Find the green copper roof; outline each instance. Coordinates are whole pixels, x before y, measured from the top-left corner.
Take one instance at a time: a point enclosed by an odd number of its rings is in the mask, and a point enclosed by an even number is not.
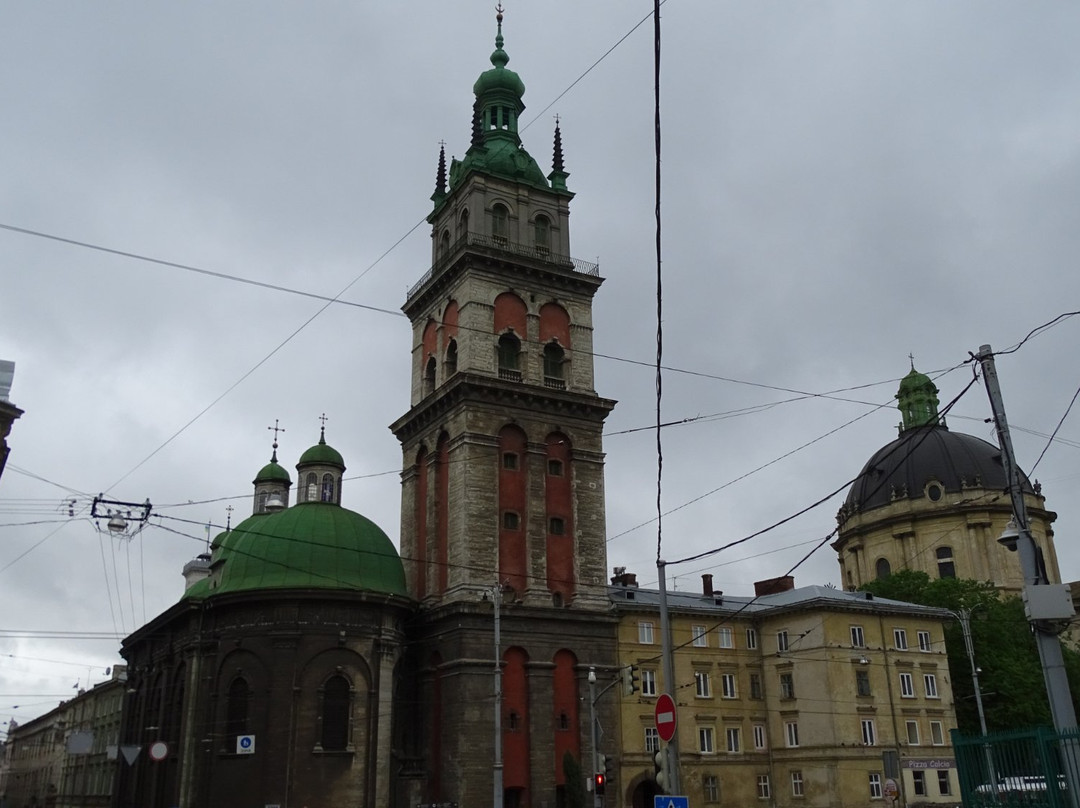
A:
[[[939,420],[937,388],[929,377],[916,371],[912,365],[911,371],[901,381],[897,395],[898,407],[902,415],[901,431],[921,426],[937,425]]]
[[[319,442],[304,452],[299,459],[297,467],[309,464],[324,464],[337,466],[344,472],[345,465],[341,454],[327,444],[325,440],[325,430],[323,429],[320,434]]]
[[[259,471],[253,482],[255,484],[262,482],[282,482],[287,485],[291,485],[291,479],[287,470],[278,464],[275,453],[274,458]]]
[[[362,591],[407,596],[405,574],[399,555],[390,540],[380,528],[364,516],[334,504],[313,502],[299,504],[277,513],[253,515],[229,532],[220,534],[214,542],[209,582],[205,587],[193,586],[186,597],[202,597],[251,590],[309,588]]]

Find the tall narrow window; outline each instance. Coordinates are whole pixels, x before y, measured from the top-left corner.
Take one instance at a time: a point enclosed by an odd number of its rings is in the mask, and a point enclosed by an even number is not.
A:
[[[793,678],[793,673],[782,673],[779,675],[780,695],[782,699],[794,699],[795,697]]]
[[[565,354],[562,348],[556,343],[552,342],[544,347],[544,368],[545,386],[562,390],[565,386],[563,361]]]
[[[955,578],[956,576],[953,554],[951,547],[939,547],[936,551],[939,578]]]
[[[770,799],[771,795],[770,779],[768,774],[759,774],[757,777],[757,797],[760,799]]]
[[[318,488],[317,475],[313,472],[308,472],[306,479],[306,492],[305,501],[317,501],[318,497]]]
[[[876,772],[868,774],[869,795],[871,799],[882,799],[883,795],[881,774]]]
[[[861,726],[862,744],[872,746],[876,745],[876,729],[874,719],[861,719]]]
[[[776,633],[777,644],[777,652],[783,652],[789,650],[789,639],[787,630],[783,630]]]
[[[463,238],[468,234],[469,226],[469,213],[468,209],[463,209],[459,219],[459,228],[458,237]]]
[[[439,245],[439,259],[442,260],[449,254],[450,248],[450,235],[448,230],[444,230],[440,238]]]
[[[335,502],[334,479],[330,473],[325,473],[322,478],[321,494],[320,498],[322,502]]]
[[[458,349],[456,340],[451,339],[448,344],[446,351],[445,366],[445,373],[447,377],[451,376],[457,372],[458,358]]]
[[[507,241],[509,234],[509,211],[503,204],[495,204],[492,208],[492,234],[496,240]]]
[[[327,680],[322,690],[322,701],[320,746],[326,751],[343,751],[348,748],[351,705],[351,689],[348,681],[344,676],[335,675]]]
[[[424,394],[429,395],[434,391],[436,383],[436,358],[433,356],[428,359],[425,370],[424,379]]]
[[[712,727],[698,727],[699,741],[699,751],[704,754],[711,754],[715,751],[713,731]]]
[[[546,253],[550,251],[551,244],[550,221],[546,216],[540,215],[534,219],[534,231],[535,245],[538,251],[542,253]]]
[[[747,628],[745,633],[746,639],[746,649],[753,650],[757,648],[757,631],[753,628]]]
[[[733,629],[726,627],[722,627],[717,629],[719,645],[720,648],[729,649],[734,648]]]
[[[497,350],[499,378],[514,381],[521,381],[520,362],[520,340],[511,333],[506,333],[499,338]]]
[[[871,696],[872,694],[869,672],[862,670],[857,670],[856,674],[857,696]]]
[[[883,579],[889,577],[891,573],[891,566],[888,560],[884,558],[879,558],[876,562],[875,567],[876,579]]]
[[[658,731],[656,727],[647,727],[644,729],[645,743],[645,751],[648,753],[654,753],[660,751],[660,740]]]
[[[247,682],[243,677],[238,677],[231,682],[227,693],[226,704],[226,749],[231,752],[235,750],[237,736],[248,734],[249,709],[251,692]]]
[[[861,648],[865,646],[865,641],[863,627],[859,625],[850,626],[851,645],[855,648]]]
[[[691,629],[692,641],[693,646],[698,647],[707,647],[708,644],[707,639],[707,627],[703,625],[692,625]]]
[[[643,621],[638,623],[639,635],[639,643],[644,644],[654,644],[654,624],[650,621]]]

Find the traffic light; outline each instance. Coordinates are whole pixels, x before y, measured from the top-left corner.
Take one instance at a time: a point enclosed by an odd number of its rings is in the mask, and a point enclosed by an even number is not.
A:
[[[603,772],[597,772],[594,776],[594,793],[599,796],[603,796],[605,794],[606,776]]]
[[[632,696],[638,689],[638,670],[636,666],[632,665],[628,665],[621,669],[621,677],[623,686],[624,696]]]
[[[615,761],[611,756],[607,756],[601,755],[601,768],[605,776],[605,785],[612,780],[612,777],[614,773]]]
[[[670,787],[671,783],[670,772],[666,748],[662,748],[656,752],[654,759],[654,780],[661,791],[666,793]]]

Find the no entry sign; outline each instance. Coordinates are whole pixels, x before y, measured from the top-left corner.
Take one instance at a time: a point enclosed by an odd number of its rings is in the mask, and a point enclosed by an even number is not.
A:
[[[655,721],[658,734],[663,741],[670,742],[675,734],[677,721],[675,704],[671,696],[665,693],[660,695],[657,701],[655,709]]]

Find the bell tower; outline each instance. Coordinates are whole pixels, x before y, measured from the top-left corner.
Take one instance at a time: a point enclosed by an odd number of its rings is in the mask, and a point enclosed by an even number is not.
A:
[[[492,66],[475,81],[470,145],[463,158],[448,161],[441,147],[431,214],[431,267],[409,291],[403,309],[412,324],[410,409],[391,426],[403,450],[401,547],[410,593],[419,603],[415,693],[426,734],[415,753],[426,769],[413,794],[422,802],[490,803],[493,774],[492,660],[495,620],[501,618],[500,667],[503,785],[508,804],[560,804],[565,753],[587,767],[588,727],[580,712],[588,667],[615,670],[615,624],[606,590],[606,540],[602,429],[615,402],[598,396],[594,387],[592,301],[602,282],[597,265],[570,258],[569,191],[558,122],[555,127],[552,170],[546,175],[523,146],[518,129],[525,87],[518,74],[507,68],[500,9]]]

